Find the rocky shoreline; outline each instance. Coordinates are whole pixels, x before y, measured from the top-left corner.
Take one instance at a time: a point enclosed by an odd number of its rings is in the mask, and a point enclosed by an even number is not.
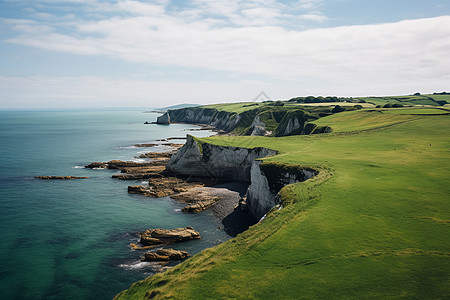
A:
[[[169,143],[170,138],[158,143],[135,144],[136,147],[149,148],[162,145],[170,147],[169,151],[161,152],[147,152],[135,157],[149,159],[151,161],[141,162],[114,160],[103,162],[93,162],[85,166],[86,169],[108,169],[119,170],[121,174],[113,174],[112,178],[120,180],[147,180],[147,185],[128,185],[128,194],[138,194],[148,197],[159,198],[169,196],[173,199],[186,205],[181,210],[186,213],[198,213],[210,208],[222,223],[221,229],[231,236],[235,236],[244,231],[257,222],[244,206],[238,206],[242,202],[248,187],[248,183],[230,182],[218,183],[217,179],[179,175],[167,170],[167,165],[171,157],[177,153],[184,144],[174,143]],[[200,234],[191,227],[173,229],[150,229],[140,233],[140,239],[138,244],[130,244],[131,249],[138,250],[151,250],[143,254],[141,260],[162,263],[174,260],[182,260],[189,256],[188,252],[164,248],[160,248],[176,242],[180,242],[192,239],[200,239]]]

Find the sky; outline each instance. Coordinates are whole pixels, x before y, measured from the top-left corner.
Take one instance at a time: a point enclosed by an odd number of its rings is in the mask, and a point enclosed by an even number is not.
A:
[[[183,103],[195,103],[199,104],[244,101],[253,101],[262,90],[273,100],[281,100],[301,96],[377,96],[450,91],[450,0],[283,0],[191,0],[0,0],[0,108],[162,107]]]

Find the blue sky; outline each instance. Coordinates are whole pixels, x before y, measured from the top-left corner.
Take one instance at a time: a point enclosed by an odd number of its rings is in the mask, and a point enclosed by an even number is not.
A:
[[[368,1],[362,0],[309,0],[287,1],[263,0],[208,0],[179,1],[161,0],[148,1],[126,0],[0,0],[0,108],[131,107],[158,107],[181,103],[208,103],[238,101],[250,101],[262,90],[274,99],[287,99],[298,96],[321,95],[355,96],[409,94],[416,92],[429,93],[450,89],[450,1],[436,0],[421,1],[413,0]]]

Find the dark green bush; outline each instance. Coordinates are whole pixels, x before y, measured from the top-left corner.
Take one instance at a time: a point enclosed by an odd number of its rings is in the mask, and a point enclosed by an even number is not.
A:
[[[340,105],[336,105],[332,110],[331,112],[333,113],[337,113],[345,111],[345,108],[341,107]]]

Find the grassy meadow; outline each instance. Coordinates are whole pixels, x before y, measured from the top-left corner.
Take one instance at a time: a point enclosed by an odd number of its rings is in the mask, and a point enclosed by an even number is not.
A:
[[[250,147],[261,146],[281,151],[279,155],[263,159],[268,162],[314,167],[320,171],[319,175],[305,182],[287,186],[280,191],[284,209],[273,211],[261,222],[235,238],[213,248],[207,249],[170,270],[145,279],[118,295],[118,299],[138,299],[148,297],[159,299],[357,299],[446,299],[450,293],[450,116],[422,108],[405,110],[360,110],[339,113],[316,120],[314,123],[333,127],[333,133],[303,136],[275,137],[222,136],[201,139],[206,142],[217,144]]]

